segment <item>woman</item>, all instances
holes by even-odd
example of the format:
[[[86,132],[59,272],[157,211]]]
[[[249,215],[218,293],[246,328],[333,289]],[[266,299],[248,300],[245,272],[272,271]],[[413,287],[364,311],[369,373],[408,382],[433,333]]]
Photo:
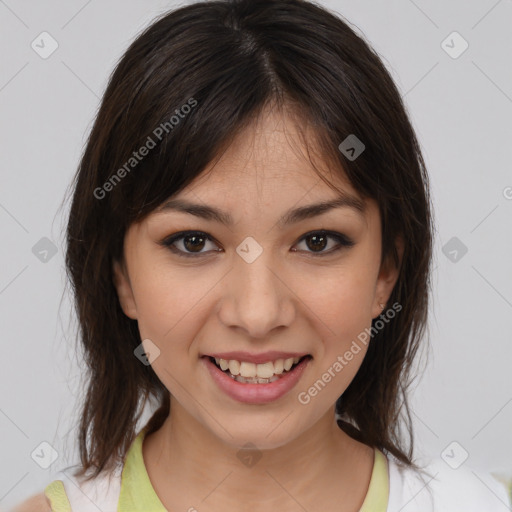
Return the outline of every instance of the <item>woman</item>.
[[[421,469],[414,462],[407,394],[413,363],[425,331],[429,298],[433,227],[427,173],[414,131],[394,83],[378,56],[343,20],[311,2],[289,0],[217,1],[194,3],[163,15],[132,43],[112,75],[78,169],[67,231],[67,267],[74,291],[89,379],[79,426],[81,463],[74,474],[64,472],[30,503],[31,510],[76,511],[238,510],[381,511],[501,510],[508,496],[503,485],[489,479],[486,486],[475,486],[471,470],[451,470],[441,461]],[[155,406],[149,422],[139,426],[145,407]]]

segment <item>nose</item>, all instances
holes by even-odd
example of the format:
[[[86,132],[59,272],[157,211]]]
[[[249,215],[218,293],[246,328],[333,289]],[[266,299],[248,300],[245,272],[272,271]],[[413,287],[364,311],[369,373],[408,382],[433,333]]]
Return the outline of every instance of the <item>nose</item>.
[[[243,331],[245,336],[257,339],[268,338],[272,331],[292,325],[295,315],[293,284],[288,282],[282,268],[274,262],[264,252],[254,261],[249,263],[241,257],[236,257],[231,271],[227,274],[219,315],[220,320],[225,326]]]

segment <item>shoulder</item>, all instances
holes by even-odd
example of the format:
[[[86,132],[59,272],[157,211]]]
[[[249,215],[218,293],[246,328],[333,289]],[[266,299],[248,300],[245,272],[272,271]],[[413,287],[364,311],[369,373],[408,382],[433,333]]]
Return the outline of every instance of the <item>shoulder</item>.
[[[76,477],[69,471],[62,471],[56,476],[61,480],[72,511],[89,512],[96,512],[100,509],[105,512],[116,511],[119,497],[121,480],[121,468],[116,468],[112,473],[102,472],[97,477],[88,480],[84,477]]]
[[[55,475],[55,479],[48,484],[42,492],[32,496],[15,507],[11,512],[59,512],[63,511],[96,512],[100,510],[107,512],[116,512],[119,497],[121,480],[121,468],[117,468],[110,473],[104,472],[94,478],[88,480],[84,477],[75,477],[71,470],[60,471]]]
[[[20,503],[10,512],[51,512],[51,505],[44,492],[41,492],[30,497],[21,503]]]
[[[435,459],[423,466],[421,472],[402,466],[397,460],[388,455],[389,467],[390,488],[388,512],[396,512],[400,510],[404,512],[455,512],[461,510],[468,512],[472,511],[501,512],[511,504],[506,486],[495,478],[489,473],[477,471],[466,465],[453,469],[441,459]]]

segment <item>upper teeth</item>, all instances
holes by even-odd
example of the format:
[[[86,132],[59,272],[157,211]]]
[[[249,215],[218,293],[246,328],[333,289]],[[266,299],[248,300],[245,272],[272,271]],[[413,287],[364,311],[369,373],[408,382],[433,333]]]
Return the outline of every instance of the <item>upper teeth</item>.
[[[227,360],[220,358],[215,358],[216,363],[217,363],[223,371],[229,369],[232,375],[240,375],[248,378],[252,377],[269,378],[276,374],[281,374],[285,371],[287,371],[300,360],[300,356],[294,358],[282,359],[266,362],[262,364],[257,364],[249,362],[233,360]]]

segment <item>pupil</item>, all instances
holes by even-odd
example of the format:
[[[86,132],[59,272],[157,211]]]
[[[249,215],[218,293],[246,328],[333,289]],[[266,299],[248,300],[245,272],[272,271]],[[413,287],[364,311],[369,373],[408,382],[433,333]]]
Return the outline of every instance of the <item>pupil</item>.
[[[313,243],[313,246],[309,248],[314,248],[321,249],[325,248],[325,243],[326,239],[325,235],[311,235],[309,238],[309,240],[322,240],[322,242],[320,244],[316,243],[317,244]]]
[[[184,240],[184,244],[187,249],[188,250],[192,249],[197,248],[201,249],[203,244],[204,244],[204,237],[203,237],[196,235],[188,235]],[[196,241],[195,245],[193,241],[192,245],[186,242],[191,241],[189,240],[194,240]],[[198,239],[202,241],[202,244],[201,242],[197,243]]]

